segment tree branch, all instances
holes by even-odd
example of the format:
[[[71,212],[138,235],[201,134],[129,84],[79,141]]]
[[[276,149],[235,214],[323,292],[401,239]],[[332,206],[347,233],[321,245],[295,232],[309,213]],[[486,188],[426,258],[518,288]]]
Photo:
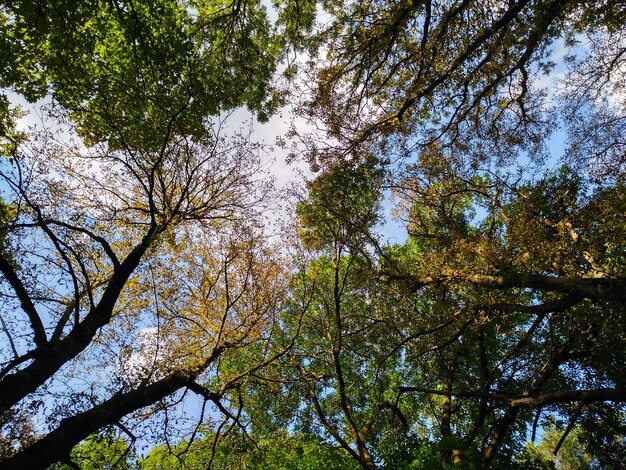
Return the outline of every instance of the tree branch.
[[[15,292],[20,301],[22,308],[29,318],[34,335],[34,341],[37,347],[43,347],[47,342],[47,338],[43,324],[39,315],[24,285],[18,276],[10,262],[6,259],[3,253],[0,253],[0,270]]]
[[[454,396],[462,398],[484,398],[503,402],[509,407],[513,408],[543,406],[553,404],[562,404],[575,402],[588,403],[608,401],[622,403],[626,402],[626,388],[604,388],[592,390],[570,390],[549,392],[535,396],[512,397],[504,394],[479,391],[449,391],[410,386],[402,386],[398,388],[399,393],[414,392],[446,396]]]
[[[125,393],[117,393],[108,400],[86,411],[61,421],[60,425],[54,430],[41,439],[5,461],[0,462],[0,470],[22,470],[28,468],[45,468],[67,457],[74,446],[91,434],[96,432],[106,425],[115,423],[128,414],[150,405],[168,396],[187,385],[191,377],[186,374],[175,372],[156,382]]]

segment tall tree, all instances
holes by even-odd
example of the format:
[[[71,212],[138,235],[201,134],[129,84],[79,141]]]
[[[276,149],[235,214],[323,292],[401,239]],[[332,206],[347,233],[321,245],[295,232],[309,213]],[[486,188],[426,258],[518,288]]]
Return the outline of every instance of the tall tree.
[[[231,349],[253,344],[271,319],[283,290],[275,285],[281,274],[253,230],[242,223],[243,217],[252,222],[258,198],[252,188],[257,175],[256,157],[240,144],[231,149],[214,140],[208,145],[181,139],[160,155],[138,162],[123,152],[53,148],[49,142],[2,170],[5,183],[13,189],[14,216],[5,222],[6,237],[0,265],[4,276],[4,332],[8,339],[2,371],[2,404],[5,411],[18,407],[39,407],[55,430],[1,465],[9,467],[28,463],[36,468],[64,457],[77,442],[106,425],[115,423],[128,414],[162,400],[185,386],[216,402],[220,397],[219,387],[245,371],[223,375],[224,383],[207,378],[219,372],[219,358]],[[199,385],[204,379],[216,385],[206,391]],[[133,345],[143,338],[145,348]]]
[[[623,226],[615,217],[622,205],[621,185],[587,191],[578,175],[567,167],[504,192],[499,184],[477,176],[468,181],[454,172],[447,159],[427,160],[404,181],[402,191],[410,237],[403,246],[383,247],[371,231],[377,220],[378,188],[383,172],[371,172],[372,166],[348,164],[320,174],[309,186],[310,194],[299,206],[301,243],[308,251],[291,294],[307,303],[307,314],[300,320],[287,317],[283,326],[300,333],[275,372],[265,371],[271,384],[283,378],[283,387],[270,389],[285,398],[271,410],[278,413],[277,426],[287,418],[298,428],[335,441],[365,469],[428,465],[430,455],[473,468],[499,468],[522,451],[527,432],[535,432],[547,414],[557,413],[565,422],[560,435],[563,439],[578,424],[592,442],[603,421],[607,462],[615,459],[613,446],[623,439],[623,409],[626,398],[623,380],[624,348],[618,346],[624,333],[623,300],[619,298],[623,269],[622,256],[608,247],[622,246]],[[401,452],[390,447],[392,441],[403,442]],[[484,212],[477,221],[476,209]]]
[[[4,417],[33,415],[36,440],[27,447],[10,449],[0,468],[41,468],[68,457],[74,445],[105,426],[116,425],[133,437],[133,413],[163,416],[184,390],[191,390],[228,419],[238,421],[230,409],[227,394],[248,371],[273,360],[268,356],[255,363],[231,361],[228,371],[221,366],[231,352],[257,347],[281,302],[282,270],[257,232],[256,217],[269,189],[256,148],[242,135],[223,136],[217,114],[245,105],[262,115],[272,109],[270,83],[283,43],[268,21],[265,9],[257,2],[112,1],[108,2],[5,2],[0,10],[1,85],[32,100],[46,98],[49,123],[56,129],[23,136],[15,133],[14,113],[3,96],[1,128],[3,158],[2,249],[0,256],[3,304],[0,385],[0,411]]]
[[[579,176],[566,167],[535,182],[505,187],[486,178],[467,179],[455,172],[449,160],[440,159],[438,164],[431,160],[405,182],[402,191],[410,200],[406,207],[411,239],[420,249],[409,252],[409,259],[387,257],[390,279],[408,279],[399,272],[425,273],[412,279],[415,290],[425,296],[432,289],[439,290],[464,313],[456,322],[458,333],[450,338],[451,342],[438,347],[437,359],[445,368],[420,385],[401,386],[400,391],[443,397],[442,422],[448,410],[456,410],[457,419],[466,420],[469,411],[473,425],[456,424],[457,435],[462,438],[465,451],[476,445],[481,451],[480,465],[488,466],[507,445],[507,432],[525,432],[526,426],[536,426],[545,410],[556,410],[576,424],[601,404],[619,413],[626,399],[621,367],[625,350],[613,347],[623,333],[622,265],[605,250],[622,238],[622,229],[615,227],[611,221],[621,205],[621,185],[588,193]],[[474,207],[480,207],[485,215],[481,222],[472,220]],[[423,349],[417,344],[421,362],[433,354],[422,356]],[[618,424],[612,428],[613,437],[621,434]],[[448,383],[442,380],[446,375],[452,377]],[[613,227],[609,235],[603,227]]]
[[[302,109],[304,116],[322,124],[318,135],[306,136],[312,169],[320,172],[301,208],[301,242],[315,251],[298,292],[311,303],[289,365],[285,365],[288,383],[300,391],[294,407],[295,421],[342,445],[365,469],[390,464],[394,457],[384,454],[384,424],[399,442],[413,442],[405,461],[424,459],[423,447],[410,437],[426,435],[437,440],[444,459],[482,468],[501,465],[522,450],[526,431],[536,430],[545,414],[556,412],[567,420],[563,435],[584,422],[589,437],[598,432],[600,422],[612,423],[603,440],[620,443],[626,394],[622,377],[624,321],[624,273],[621,253],[623,198],[623,80],[623,56],[624,12],[621,4],[598,2],[490,2],[420,2],[340,2],[324,5],[329,14],[316,39],[321,55],[311,66],[312,93]],[[403,246],[385,247],[366,224],[355,218],[351,178],[361,162],[370,166],[375,159],[386,164],[377,184],[369,184],[368,201],[376,201],[387,188],[395,191],[396,213],[408,229],[409,239]],[[584,59],[567,58],[569,70],[559,92],[538,88],[537,82],[554,67],[548,49],[558,39],[569,47],[586,37],[593,38],[593,45],[580,51]],[[559,170],[546,171],[545,158],[557,159],[544,143],[559,121],[572,133]],[[408,432],[390,424],[402,414],[406,419]],[[374,405],[386,394],[397,410]],[[546,97],[556,98],[553,108]]]
[[[480,143],[491,153],[511,157],[512,148],[533,149],[549,131],[553,119],[549,97],[540,84],[555,65],[550,48],[557,39],[572,44],[590,34],[593,42],[585,61],[572,60],[573,72],[567,86],[579,97],[593,95],[597,90],[618,84],[617,76],[623,76],[623,25],[626,12],[620,2],[536,1],[499,1],[483,4],[467,1],[428,1],[362,2],[341,1],[323,4],[328,13],[316,39],[320,54],[310,69],[311,97],[304,105],[305,115],[321,125],[326,133],[326,140],[317,139],[316,151],[308,155],[318,163],[331,162],[350,148],[374,145],[378,149],[406,151],[433,141],[468,149]],[[611,121],[604,119],[604,130]]]

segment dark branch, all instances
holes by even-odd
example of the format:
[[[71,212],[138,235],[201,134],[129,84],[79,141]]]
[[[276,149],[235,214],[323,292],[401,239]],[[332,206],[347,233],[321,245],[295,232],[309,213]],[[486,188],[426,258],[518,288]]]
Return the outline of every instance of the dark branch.
[[[626,402],[626,388],[606,388],[591,390],[574,390],[549,392],[535,396],[512,397],[504,394],[479,391],[449,391],[409,386],[402,386],[398,389],[400,393],[414,392],[445,396],[455,396],[461,398],[484,398],[503,402],[509,407],[515,408],[533,406],[543,406],[553,404],[562,404],[576,402],[584,403],[603,402],[616,402],[621,403]]]
[[[35,344],[39,347],[44,346],[47,342],[47,338],[43,324],[39,315],[24,285],[18,276],[10,262],[6,259],[3,253],[0,253],[0,270],[15,292],[20,301],[22,308],[29,318],[34,335]]]

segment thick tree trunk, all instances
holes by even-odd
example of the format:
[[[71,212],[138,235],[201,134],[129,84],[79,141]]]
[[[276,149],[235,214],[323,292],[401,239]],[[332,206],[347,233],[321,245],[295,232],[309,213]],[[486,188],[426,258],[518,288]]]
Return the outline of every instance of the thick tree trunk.
[[[509,408],[500,419],[495,429],[489,445],[483,450],[480,461],[479,468],[481,469],[488,469],[492,460],[495,456],[498,449],[502,443],[510,427],[515,420],[520,410],[519,408]]]
[[[62,340],[43,344],[33,351],[33,361],[27,367],[12,374],[7,375],[0,380],[0,413],[4,412],[33,392],[50,378],[66,363],[83,351],[92,341],[99,329],[110,321],[115,305],[127,281],[138,265],[150,244],[156,229],[151,229],[144,237],[141,243],[134,248],[114,273],[97,306],[92,309],[82,322],[78,325]]]
[[[367,448],[364,447],[359,449],[359,453],[361,458],[360,462],[363,469],[366,470],[376,470],[376,466],[373,458]]]
[[[62,420],[58,428],[14,456],[0,463],[0,470],[31,470],[44,469],[55,463],[68,457],[73,447],[90,435],[108,425],[115,423],[128,414],[150,405],[174,393],[193,380],[193,376],[178,373],[174,373],[152,384],[140,387],[129,392],[116,394],[108,400],[89,410],[66,419]]]

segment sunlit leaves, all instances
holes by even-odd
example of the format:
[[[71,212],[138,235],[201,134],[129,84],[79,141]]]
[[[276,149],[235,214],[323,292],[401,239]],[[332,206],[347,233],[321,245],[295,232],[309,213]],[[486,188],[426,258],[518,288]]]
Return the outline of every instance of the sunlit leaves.
[[[318,249],[324,246],[348,246],[374,226],[379,220],[379,205],[382,170],[374,160],[360,164],[356,163],[334,168],[320,175],[308,184],[311,199],[301,201],[298,206],[298,212],[301,227],[300,236],[305,245]]]
[[[254,109],[262,108],[268,89],[268,81],[275,68],[279,52],[276,48],[264,8],[255,2],[218,4],[202,2],[198,6],[174,1],[91,3],[67,1],[63,5],[42,3],[35,7],[28,2],[16,2],[6,9],[6,19],[3,25],[7,32],[9,66],[1,81],[34,99],[50,93],[69,114],[89,143],[105,141],[115,148],[158,150],[172,133],[198,138],[205,135],[204,126],[206,118],[245,104]]]

